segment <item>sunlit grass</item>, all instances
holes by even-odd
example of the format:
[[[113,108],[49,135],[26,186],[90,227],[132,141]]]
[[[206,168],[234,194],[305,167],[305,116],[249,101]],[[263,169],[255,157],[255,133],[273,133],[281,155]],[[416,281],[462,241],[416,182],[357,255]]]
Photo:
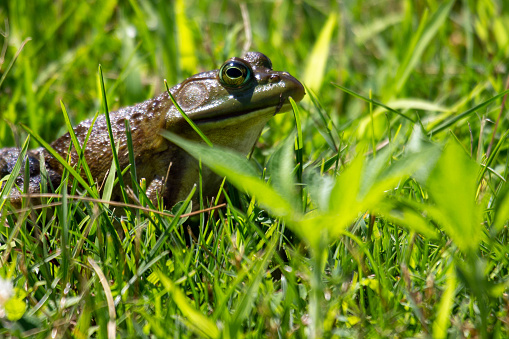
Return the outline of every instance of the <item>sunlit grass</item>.
[[[215,208],[221,201],[201,202],[202,207],[213,207],[206,213],[191,215],[191,197],[200,195],[199,185],[177,206],[154,206],[144,193],[145,183],[134,170],[134,156],[126,169],[113,165],[103,186],[97,187],[84,160],[73,169],[63,157],[64,180],[74,183],[70,191],[54,186],[56,194],[40,197],[41,206],[32,206],[26,195],[16,211],[4,198],[14,184],[14,175],[2,180],[0,240],[0,278],[8,299],[0,299],[0,336],[5,337],[249,337],[507,337],[509,300],[507,293],[509,269],[507,221],[509,217],[507,121],[503,98],[506,90],[509,43],[508,6],[502,1],[302,1],[246,2],[243,9],[235,2],[191,1],[11,1],[0,3],[0,117],[0,148],[18,145],[23,156],[29,147],[43,147],[53,154],[49,143],[83,120],[153,97],[166,90],[164,79],[172,86],[194,73],[216,68],[230,56],[241,56],[244,45],[270,56],[275,70],[286,70],[306,84],[308,94],[292,113],[274,116],[264,131],[250,159],[218,149],[194,144],[166,135],[230,181],[220,193],[227,207]],[[129,205],[106,204],[116,185],[121,186]],[[30,171],[21,160],[15,165],[14,174]],[[76,139],[72,141],[79,157],[84,159]],[[118,180],[128,170],[130,180]]]

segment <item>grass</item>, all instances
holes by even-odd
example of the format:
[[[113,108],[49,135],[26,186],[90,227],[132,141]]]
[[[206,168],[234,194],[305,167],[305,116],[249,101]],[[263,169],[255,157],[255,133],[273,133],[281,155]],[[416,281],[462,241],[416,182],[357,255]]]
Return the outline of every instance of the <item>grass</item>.
[[[200,186],[190,193],[187,200],[172,207],[153,206],[144,194],[144,183],[130,167],[123,170],[114,165],[102,190],[97,189],[84,161],[76,168],[66,165],[63,179],[73,183],[72,190],[58,189],[40,199],[44,207],[31,206],[27,198],[16,212],[4,198],[14,183],[13,176],[5,178],[1,195],[0,254],[0,337],[233,337],[505,337],[509,335],[509,259],[507,222],[509,215],[507,116],[504,99],[507,90],[509,46],[509,9],[505,1],[300,1],[230,2],[194,1],[41,1],[7,0],[0,4],[3,39],[0,44],[0,147],[17,145],[23,150],[46,145],[84,119],[136,103],[165,91],[164,78],[171,86],[197,72],[216,68],[229,57],[241,55],[245,44],[270,56],[275,69],[288,71],[307,85],[307,98],[288,113],[271,119],[250,159],[213,147],[195,145],[170,134],[164,135],[200,159],[203,163],[229,179],[222,194],[227,205],[199,214],[189,214],[191,195],[200,195]],[[107,202],[115,185],[130,186],[144,208]],[[118,181],[120,170],[130,172],[130,180]],[[19,160],[15,173],[30,170]],[[203,207],[218,205],[220,201],[204,202]],[[114,209],[122,209],[125,218],[120,219]]]

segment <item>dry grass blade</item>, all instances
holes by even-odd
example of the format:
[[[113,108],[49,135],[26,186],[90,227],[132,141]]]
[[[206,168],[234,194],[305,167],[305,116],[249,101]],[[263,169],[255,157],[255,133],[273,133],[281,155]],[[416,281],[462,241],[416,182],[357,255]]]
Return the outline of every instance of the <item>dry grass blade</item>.
[[[104,292],[105,294],[108,308],[109,320],[107,326],[107,334],[109,339],[112,339],[116,337],[116,314],[114,302],[110,287],[106,278],[104,274],[101,269],[93,259],[89,257],[88,261],[98,276]]]
[[[146,212],[151,213],[158,214],[163,216],[174,217],[173,214],[137,205],[133,204],[127,204],[122,202],[110,201],[82,196],[71,195],[67,195],[66,198],[76,200],[87,201],[99,204],[108,204],[114,206],[136,209]],[[43,205],[38,205],[22,209],[18,209],[14,211],[6,213],[6,215],[11,215],[15,214],[24,213],[31,210],[41,209],[61,205],[61,202],[54,203]],[[226,207],[226,203],[222,203],[215,206],[181,215],[180,218],[185,218],[225,207]],[[42,194],[22,194],[21,197],[34,198],[62,198],[61,194],[46,193]]]

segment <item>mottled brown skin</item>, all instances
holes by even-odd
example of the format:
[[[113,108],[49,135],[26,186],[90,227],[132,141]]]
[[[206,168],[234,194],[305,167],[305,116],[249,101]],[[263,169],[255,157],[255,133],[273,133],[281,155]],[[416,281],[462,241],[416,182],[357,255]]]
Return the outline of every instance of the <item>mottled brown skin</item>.
[[[288,96],[299,102],[304,95],[304,88],[298,81],[286,72],[273,71],[270,60],[263,54],[256,52],[249,52],[242,58],[232,58],[226,62],[239,61],[250,65],[253,76],[248,82],[238,88],[230,88],[219,81],[218,70],[196,74],[170,90],[185,113],[192,119],[215,145],[225,146],[246,154],[252,149],[267,121],[275,114],[289,109]],[[153,201],[162,194],[166,206],[171,207],[175,203],[185,198],[198,179],[197,161],[178,147],[161,136],[159,131],[165,129],[191,140],[202,141],[191,128],[172,103],[166,92],[156,97],[139,104],[110,113],[111,122],[114,138],[119,145],[118,151],[120,167],[125,168],[129,163],[124,121],[128,120],[131,126],[137,176],[147,180],[147,195]],[[112,164],[112,153],[105,116],[99,116],[93,127],[85,152],[85,157],[93,177],[100,186]],[[40,167],[39,160],[42,153],[49,179],[54,188],[59,187],[63,166],[45,150],[37,149],[29,152],[28,156],[30,167],[29,193],[40,193]],[[11,172],[19,154],[18,148],[0,149],[0,178]],[[205,167],[203,171],[204,193],[207,197],[216,195],[221,180]],[[50,145],[66,159],[71,140],[68,132]],[[86,120],[75,127],[74,132],[82,146],[92,121]],[[11,192],[11,200],[15,205],[19,205],[20,199],[19,191],[15,188]],[[77,163],[78,158],[74,148],[71,156],[73,166]],[[23,190],[23,174],[17,178],[16,184]],[[165,186],[165,178],[171,162],[172,166]],[[117,191],[111,199],[117,200],[121,199]]]

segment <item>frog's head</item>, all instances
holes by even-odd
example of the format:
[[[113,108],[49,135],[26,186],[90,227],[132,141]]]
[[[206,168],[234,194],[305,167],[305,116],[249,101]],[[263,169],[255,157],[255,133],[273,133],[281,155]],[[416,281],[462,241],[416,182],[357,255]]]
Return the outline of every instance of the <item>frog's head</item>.
[[[249,52],[242,58],[235,57],[228,60],[217,70],[197,74],[189,78],[179,85],[173,88],[172,92],[181,108],[204,132],[214,143],[232,147],[241,151],[249,150],[256,141],[263,127],[270,118],[277,113],[284,112],[291,109],[288,98],[292,97],[295,101],[300,101],[305,94],[304,88],[301,83],[287,72],[281,71],[273,71],[270,59],[262,53],[256,52]],[[182,134],[183,123],[182,118],[176,109],[171,109],[168,114],[166,128]]]

